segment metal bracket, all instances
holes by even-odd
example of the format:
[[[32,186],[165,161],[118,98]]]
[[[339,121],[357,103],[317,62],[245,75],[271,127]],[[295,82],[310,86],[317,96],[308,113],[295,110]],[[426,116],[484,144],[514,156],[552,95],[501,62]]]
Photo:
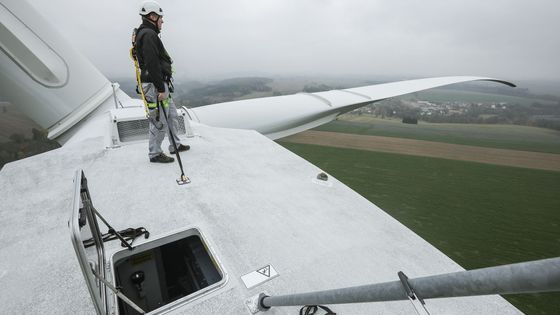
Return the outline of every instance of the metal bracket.
[[[245,304],[251,313],[252,314],[257,314],[257,313],[266,311],[270,309],[270,307],[266,307],[262,305],[262,301],[264,298],[270,296],[265,292],[264,292],[257,295],[255,295],[245,300]]]
[[[116,89],[120,88],[118,83],[111,83],[112,88],[113,92],[114,93],[112,93],[115,105],[115,109],[118,109],[118,104],[120,103],[117,99],[116,93]],[[121,103],[121,109],[123,107]]]
[[[416,311],[419,315],[426,314],[430,315],[429,314],[429,313],[425,307],[425,303],[423,299],[417,295],[415,291],[412,287],[408,281],[408,277],[401,271],[399,271],[398,276],[403,286],[405,291],[408,298],[411,302]]]

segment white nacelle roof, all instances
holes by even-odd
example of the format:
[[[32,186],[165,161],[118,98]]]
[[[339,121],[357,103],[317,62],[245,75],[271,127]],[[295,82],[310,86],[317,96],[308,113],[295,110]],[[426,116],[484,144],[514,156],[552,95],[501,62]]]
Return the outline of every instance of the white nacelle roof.
[[[150,231],[151,239],[190,226],[199,227],[223,265],[229,279],[226,286],[201,299],[191,302],[179,309],[176,313],[205,314],[248,314],[244,300],[261,292],[275,295],[319,290],[397,280],[397,271],[404,271],[410,278],[462,270],[460,266],[380,209],[332,177],[330,185],[318,185],[312,181],[321,170],[254,131],[222,129],[197,125],[193,128],[198,137],[182,140],[193,148],[182,154],[186,172],[193,182],[183,187],[175,184],[180,172],[176,164],[153,164],[148,162],[146,141],[114,149],[103,149],[103,138],[91,139],[6,165],[0,173],[1,198],[0,261],[0,304],[4,313],[94,313],[93,307],[73,249],[67,224],[71,212],[74,170],[82,168],[85,172],[94,205],[117,230],[142,226]],[[427,308],[435,314],[518,313],[516,309],[499,296],[427,300]],[[415,312],[409,301],[331,306],[339,314],[409,314]],[[268,264],[273,264],[280,276],[251,289],[245,289],[241,276]],[[270,314],[297,314],[298,307],[270,309]],[[121,248],[117,242],[107,243],[107,256]]]

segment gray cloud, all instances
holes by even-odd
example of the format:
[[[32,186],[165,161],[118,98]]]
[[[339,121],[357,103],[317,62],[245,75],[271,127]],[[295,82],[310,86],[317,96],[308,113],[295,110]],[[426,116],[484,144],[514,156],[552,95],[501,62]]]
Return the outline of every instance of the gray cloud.
[[[560,2],[553,0],[495,0],[491,1],[427,0],[423,1],[405,0],[398,1],[364,0],[250,0],[229,1],[195,0],[185,1],[161,0],[166,15],[162,39],[175,60],[177,74],[195,78],[215,75],[254,74],[304,74],[389,76],[476,75],[492,76],[509,79],[560,79],[560,17]],[[138,7],[140,1],[72,1],[52,0],[33,3],[73,44],[87,56],[108,76],[132,76],[132,64],[128,57],[131,30],[139,24]]]

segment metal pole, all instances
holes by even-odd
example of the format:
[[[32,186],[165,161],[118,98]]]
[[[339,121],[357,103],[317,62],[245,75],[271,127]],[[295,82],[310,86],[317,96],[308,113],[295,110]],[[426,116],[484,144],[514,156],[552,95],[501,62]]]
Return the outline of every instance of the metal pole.
[[[176,142],[174,138],[174,135],[172,131],[171,126],[172,125],[169,125],[175,123],[168,120],[168,116],[163,105],[163,101],[158,101],[158,105],[163,113],[168,127],[169,137],[175,151],[176,156],[180,169],[181,172],[180,179],[176,180],[177,184],[180,185],[187,184],[191,182],[190,180],[184,173],[182,162],[180,156]]]
[[[560,291],[560,257],[548,259],[479,269],[411,279],[407,279],[410,285],[421,299],[500,294],[511,294]],[[401,280],[383,283],[304,293],[279,296],[267,296],[262,294],[259,300],[259,305],[263,310],[275,306],[290,306],[336,304],[402,300],[409,298]]]
[[[111,83],[112,88],[113,92],[113,96],[115,105],[115,109],[118,109],[118,103],[116,95],[116,90],[117,84],[115,83]]]
[[[186,128],[186,135],[189,139],[190,138],[194,137],[194,133],[191,126],[190,121],[192,118],[190,115],[186,106],[183,106],[181,107],[184,113],[183,115]],[[188,116],[187,118],[185,115],[185,114]]]

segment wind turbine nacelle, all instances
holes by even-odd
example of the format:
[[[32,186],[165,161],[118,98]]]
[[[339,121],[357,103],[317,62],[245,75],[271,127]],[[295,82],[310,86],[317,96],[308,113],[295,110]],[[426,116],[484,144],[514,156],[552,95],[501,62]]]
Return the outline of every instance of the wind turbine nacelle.
[[[19,0],[2,0],[0,7],[0,93],[25,114],[43,128],[48,130],[48,136],[52,139],[57,138],[89,114],[101,104],[110,99],[115,91],[109,81],[82,55],[75,50],[51,25],[35,8],[25,1]]]

